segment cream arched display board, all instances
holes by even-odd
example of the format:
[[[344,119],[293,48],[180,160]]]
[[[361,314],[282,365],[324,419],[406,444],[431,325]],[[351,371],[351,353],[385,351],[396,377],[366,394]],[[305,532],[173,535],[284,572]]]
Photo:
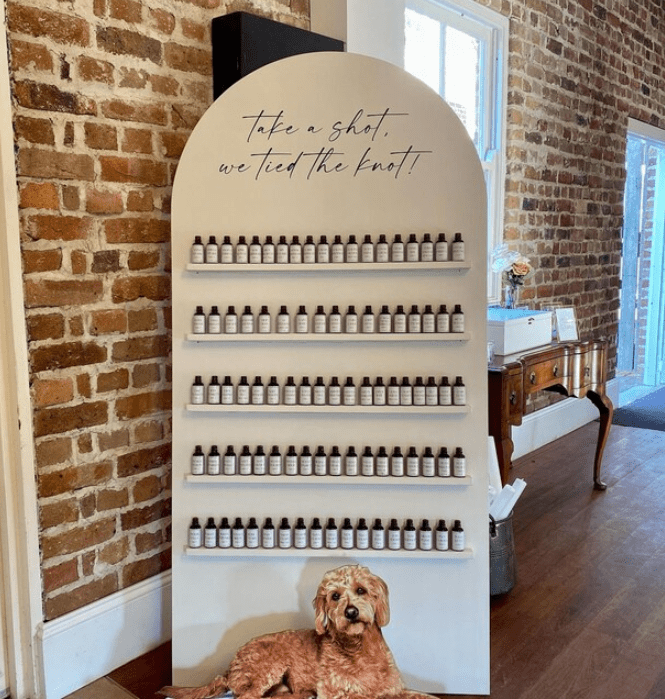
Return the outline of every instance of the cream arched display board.
[[[396,67],[367,57],[340,53],[317,53],[290,58],[264,67],[233,86],[210,107],[192,133],[178,166],[173,195],[173,642],[174,684],[202,684],[224,669],[239,646],[257,634],[313,625],[312,600],[323,572],[347,562],[362,563],[385,580],[390,588],[392,620],[383,631],[408,685],[426,692],[483,693],[489,692],[489,594],[486,445],[487,407],[485,335],[486,209],[483,174],[472,143],[452,110],[429,88]],[[390,520],[461,520],[467,537],[464,553],[344,550],[187,550],[187,529],[193,518],[256,518],[261,525],[266,517],[343,522],[343,517]],[[468,403],[460,408],[377,408],[362,409],[188,406],[195,374],[208,383],[211,375],[268,379],[274,375],[282,386],[289,376],[362,381],[363,377],[439,377],[464,377]],[[379,448],[462,447],[469,467],[466,478],[293,476],[189,477],[192,452],[200,444],[206,454],[214,443],[223,454],[227,447],[301,447]],[[273,322],[281,304],[293,314],[303,304],[311,316],[318,305],[378,309],[462,304],[467,326],[461,335],[245,335],[191,336],[195,306],[258,310],[267,305]],[[449,242],[460,231],[465,242],[465,262],[284,265],[190,264],[190,251],[195,236],[224,238],[280,237],[357,239],[431,234],[434,239],[443,231]]]

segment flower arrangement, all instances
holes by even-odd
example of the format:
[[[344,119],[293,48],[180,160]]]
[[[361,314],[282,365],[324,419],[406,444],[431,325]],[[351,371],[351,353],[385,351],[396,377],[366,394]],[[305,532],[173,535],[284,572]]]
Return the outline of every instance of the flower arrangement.
[[[530,276],[533,272],[533,268],[528,259],[519,253],[509,249],[508,245],[503,244],[496,247],[492,254],[492,268],[494,272],[501,273],[504,281],[504,293],[503,306],[506,308],[516,308],[519,296],[519,288],[524,284],[524,280]]]

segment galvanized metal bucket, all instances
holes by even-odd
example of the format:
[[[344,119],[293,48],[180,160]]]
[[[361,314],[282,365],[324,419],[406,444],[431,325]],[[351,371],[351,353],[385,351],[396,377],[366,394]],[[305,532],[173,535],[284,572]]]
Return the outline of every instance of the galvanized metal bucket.
[[[506,594],[514,587],[516,579],[516,562],[513,529],[512,511],[505,519],[496,522],[490,514],[490,595]]]

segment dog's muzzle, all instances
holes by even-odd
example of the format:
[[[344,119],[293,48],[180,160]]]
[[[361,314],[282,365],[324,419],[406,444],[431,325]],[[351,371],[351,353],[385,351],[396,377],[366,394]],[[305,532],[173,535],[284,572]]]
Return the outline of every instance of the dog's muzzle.
[[[352,622],[356,621],[359,616],[359,611],[357,607],[353,606],[348,606],[345,610],[344,614],[346,619]]]

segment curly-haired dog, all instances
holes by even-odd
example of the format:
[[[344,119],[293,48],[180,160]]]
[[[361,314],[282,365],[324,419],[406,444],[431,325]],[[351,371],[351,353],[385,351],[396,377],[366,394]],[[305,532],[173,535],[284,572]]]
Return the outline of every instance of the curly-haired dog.
[[[230,689],[238,699],[258,699],[269,696],[283,695],[306,699],[313,697],[320,699],[423,699],[429,696],[406,690],[380,628],[389,623],[388,588],[384,581],[364,567],[349,565],[327,572],[320,583],[315,600],[315,629],[279,632],[251,640],[238,651],[225,675],[217,677],[207,686],[196,688],[165,687],[161,692],[176,699],[202,699],[217,696]]]

